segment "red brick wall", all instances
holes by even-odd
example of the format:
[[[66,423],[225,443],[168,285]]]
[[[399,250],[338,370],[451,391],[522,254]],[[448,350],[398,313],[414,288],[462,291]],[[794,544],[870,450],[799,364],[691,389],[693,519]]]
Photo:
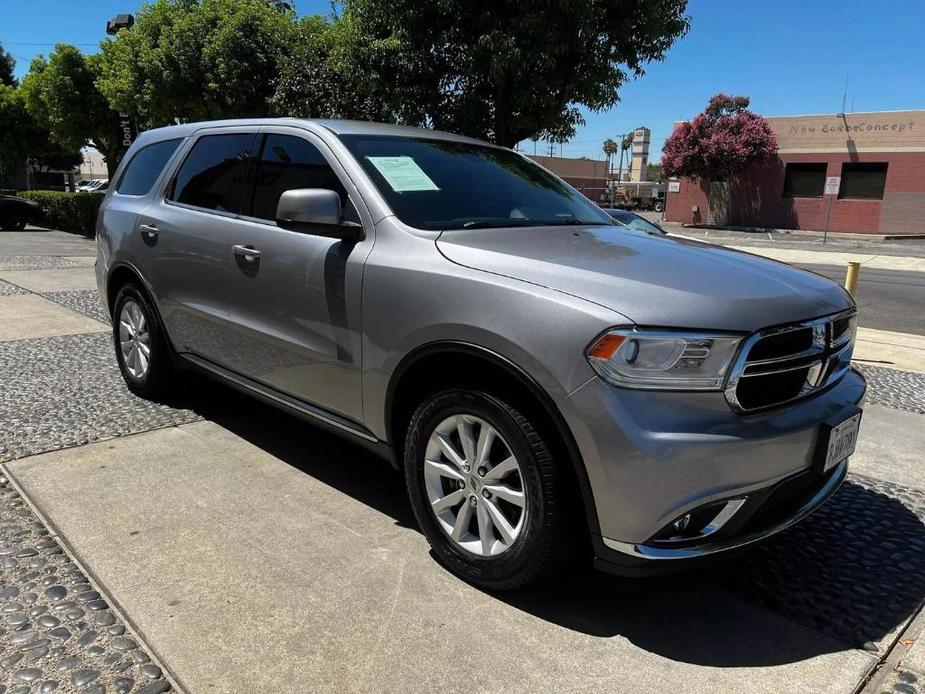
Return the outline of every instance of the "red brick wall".
[[[884,201],[833,199],[828,230],[867,233],[925,233],[925,152],[861,153],[852,155],[845,153],[805,154],[782,154],[741,174],[732,187],[729,225],[797,229],[820,230],[824,228],[828,198],[787,198],[783,196],[784,167],[787,162],[827,163],[827,176],[840,176],[843,161],[888,162]],[[687,223],[704,223],[708,220],[707,184],[682,179],[679,193],[668,193],[666,220]],[[692,206],[699,206],[699,219],[692,212]]]

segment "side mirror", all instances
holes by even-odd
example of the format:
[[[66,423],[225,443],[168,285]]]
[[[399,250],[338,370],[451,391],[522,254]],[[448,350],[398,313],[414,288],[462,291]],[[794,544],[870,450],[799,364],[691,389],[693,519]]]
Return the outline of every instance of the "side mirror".
[[[294,231],[350,241],[356,241],[362,238],[362,226],[353,222],[347,222],[342,219],[342,214],[340,197],[336,192],[326,189],[293,189],[283,192],[279,200],[276,213],[276,222],[279,227]]]

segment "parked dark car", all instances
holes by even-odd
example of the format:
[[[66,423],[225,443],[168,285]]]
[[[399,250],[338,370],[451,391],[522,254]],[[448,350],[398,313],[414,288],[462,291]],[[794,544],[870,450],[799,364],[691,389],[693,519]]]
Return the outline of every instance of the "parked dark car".
[[[20,230],[24,228],[28,222],[35,220],[38,214],[38,206],[35,202],[14,196],[4,195],[0,195],[0,230],[12,229],[13,230]]]

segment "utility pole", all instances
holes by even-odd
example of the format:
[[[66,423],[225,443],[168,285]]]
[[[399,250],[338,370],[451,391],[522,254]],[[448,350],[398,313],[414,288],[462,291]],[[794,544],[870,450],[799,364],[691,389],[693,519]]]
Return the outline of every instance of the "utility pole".
[[[617,141],[620,152],[620,159],[617,182],[615,186],[620,187],[622,183],[622,173],[624,152],[623,143],[627,134],[624,133],[619,135]],[[611,207],[613,207],[613,186],[611,186]]]

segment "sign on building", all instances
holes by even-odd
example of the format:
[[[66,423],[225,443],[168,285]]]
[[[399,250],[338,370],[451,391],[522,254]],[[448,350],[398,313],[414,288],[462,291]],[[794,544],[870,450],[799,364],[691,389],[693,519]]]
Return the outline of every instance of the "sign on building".
[[[676,193],[680,191],[680,181],[669,181],[667,191],[670,193]]]
[[[839,191],[840,185],[840,177],[827,177],[825,181],[824,194],[827,195],[837,195]]]

